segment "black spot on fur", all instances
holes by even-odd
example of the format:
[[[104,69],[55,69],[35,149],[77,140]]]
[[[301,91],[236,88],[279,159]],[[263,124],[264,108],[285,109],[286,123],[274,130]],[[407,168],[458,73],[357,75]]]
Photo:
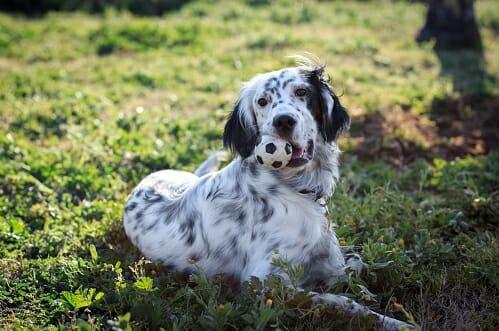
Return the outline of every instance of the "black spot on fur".
[[[191,213],[187,215],[185,220],[179,227],[179,231],[182,235],[181,239],[186,238],[186,244],[190,245],[194,242],[196,238],[195,227],[196,222],[200,217],[199,213],[196,211],[192,211]]]
[[[243,258],[242,265],[244,269],[247,266],[249,259],[248,255],[245,251]]]
[[[253,199],[254,200],[258,199],[259,195],[258,191],[253,186],[249,184],[248,187],[249,192]]]
[[[233,216],[234,212],[234,211],[237,207],[238,206],[233,203],[227,203],[222,206],[222,210],[221,213],[222,215],[230,217]]]
[[[149,203],[155,203],[159,202],[163,200],[163,198],[160,194],[156,192],[152,189],[148,189],[148,190],[144,192],[143,200]]]
[[[138,223],[141,223],[143,219],[144,214],[142,209],[140,212],[139,210],[136,214],[135,218],[136,218]]]
[[[131,202],[125,206],[125,210],[126,212],[133,211],[137,206],[138,205],[137,202]]]
[[[179,229],[181,233],[183,233],[187,231],[192,231],[194,227],[195,223],[195,218],[191,216],[192,217],[187,217],[187,219],[180,225]]]
[[[262,213],[261,222],[266,223],[272,216],[274,212],[274,210],[270,205],[267,200],[267,199],[262,198],[260,199],[262,206]]]
[[[236,248],[236,247],[238,243],[238,238],[237,236],[233,236],[230,241],[229,243],[229,247],[233,249]]]
[[[249,169],[253,177],[257,177],[259,172],[259,170],[255,163],[254,162],[250,162],[252,163],[249,163]],[[259,158],[258,162],[262,164],[263,164],[263,161],[260,156],[257,156],[257,160]],[[240,189],[240,185],[235,186]]]
[[[268,192],[273,195],[277,194],[279,190],[278,187],[278,185],[274,184],[273,184],[268,187]]]
[[[295,80],[294,78],[291,78],[283,82],[283,86],[282,84],[283,89],[285,89],[287,85]]]
[[[224,254],[225,248],[224,250],[224,246],[220,246],[216,248],[211,255],[212,256],[216,259],[220,259]]]
[[[239,224],[244,224],[246,220],[246,212],[243,210],[242,209],[239,213],[238,217],[237,215],[237,220]]]
[[[187,245],[192,246],[192,245],[194,242],[196,238],[195,234],[194,232],[190,232],[188,236],[186,242]]]
[[[224,197],[225,195],[224,191],[223,193],[220,187],[217,187],[217,189],[215,191],[211,192],[208,194],[207,199],[211,197],[211,201],[213,201],[221,197]]]
[[[161,218],[156,218],[156,220],[150,224],[150,225],[143,229],[142,233],[144,234],[149,231],[150,231],[155,228],[158,223],[159,223],[160,219]]]
[[[206,200],[210,199],[211,197],[213,202],[213,196],[220,191],[220,188],[217,186],[214,190],[212,186],[212,188],[208,193],[206,196]]]

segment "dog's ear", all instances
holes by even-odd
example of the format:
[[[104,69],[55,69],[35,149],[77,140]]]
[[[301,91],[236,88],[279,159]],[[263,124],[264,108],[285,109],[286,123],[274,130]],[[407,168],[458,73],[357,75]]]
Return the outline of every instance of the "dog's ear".
[[[250,108],[250,104],[247,93],[243,90],[242,90],[239,98],[235,105],[233,110],[229,116],[224,129],[223,138],[224,147],[229,149],[240,154],[244,159],[251,155],[256,146],[258,134],[256,127],[255,119],[251,116],[252,112]]]
[[[350,125],[350,118],[345,108],[341,104],[338,97],[332,90],[328,84],[324,83],[323,92],[322,91],[323,98],[330,99],[327,103],[327,111],[325,117],[324,129],[325,133],[325,140],[328,142],[334,141],[338,138],[340,134],[349,129]],[[332,99],[332,105],[330,104]]]
[[[309,83],[315,88],[317,100],[314,104],[316,104],[314,113],[319,125],[319,129],[325,141],[332,142],[336,140],[341,133],[349,129],[350,125],[350,119],[345,108],[341,104],[338,97],[332,89],[327,79],[323,75],[324,67],[319,67],[311,70],[307,73]]]

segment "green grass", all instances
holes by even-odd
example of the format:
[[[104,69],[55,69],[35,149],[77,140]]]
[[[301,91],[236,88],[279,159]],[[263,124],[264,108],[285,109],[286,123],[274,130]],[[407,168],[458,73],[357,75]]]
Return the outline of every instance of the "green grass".
[[[342,243],[358,249],[370,270],[360,278],[351,275],[333,291],[350,295],[376,310],[404,319],[410,314],[423,329],[494,329],[499,322],[499,247],[497,233],[499,222],[499,153],[497,144],[499,97],[499,35],[499,6],[492,0],[475,3],[485,49],[483,59],[468,50],[436,55],[430,45],[418,46],[412,40],[424,19],[424,6],[402,1],[323,2],[261,1],[235,2],[209,1],[193,2],[163,17],[145,18],[109,10],[100,16],[80,13],[51,13],[36,19],[0,13],[0,328],[120,328],[213,329],[287,329],[370,328],[372,320],[352,321],[331,309],[311,307],[309,300],[284,286],[276,276],[267,281],[271,301],[257,297],[259,282],[248,283],[241,292],[235,292],[227,278],[208,280],[201,276],[186,278],[143,260],[125,237],[121,224],[122,207],[129,191],[148,173],[165,168],[195,169],[210,152],[220,148],[224,119],[235,100],[241,82],[260,72],[292,64],[286,55],[308,50],[328,62],[327,70],[353,118],[351,133],[339,141],[342,150],[341,181],[329,206]]]

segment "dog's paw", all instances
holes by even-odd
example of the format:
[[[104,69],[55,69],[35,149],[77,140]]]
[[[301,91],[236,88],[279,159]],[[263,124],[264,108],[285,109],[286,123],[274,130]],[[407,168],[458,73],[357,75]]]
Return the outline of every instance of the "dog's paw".
[[[351,270],[355,272],[358,276],[359,275],[363,272],[362,271],[367,269],[367,265],[363,262],[360,255],[356,253],[349,253],[345,254],[345,260],[346,268]]]

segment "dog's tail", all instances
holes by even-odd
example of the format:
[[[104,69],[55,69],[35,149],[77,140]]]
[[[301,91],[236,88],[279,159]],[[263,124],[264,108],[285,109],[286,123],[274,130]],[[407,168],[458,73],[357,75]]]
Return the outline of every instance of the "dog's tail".
[[[228,157],[228,153],[225,151],[219,151],[212,153],[209,158],[202,163],[196,170],[194,173],[196,176],[200,177],[205,175],[219,170],[219,166],[221,162],[226,161]]]

